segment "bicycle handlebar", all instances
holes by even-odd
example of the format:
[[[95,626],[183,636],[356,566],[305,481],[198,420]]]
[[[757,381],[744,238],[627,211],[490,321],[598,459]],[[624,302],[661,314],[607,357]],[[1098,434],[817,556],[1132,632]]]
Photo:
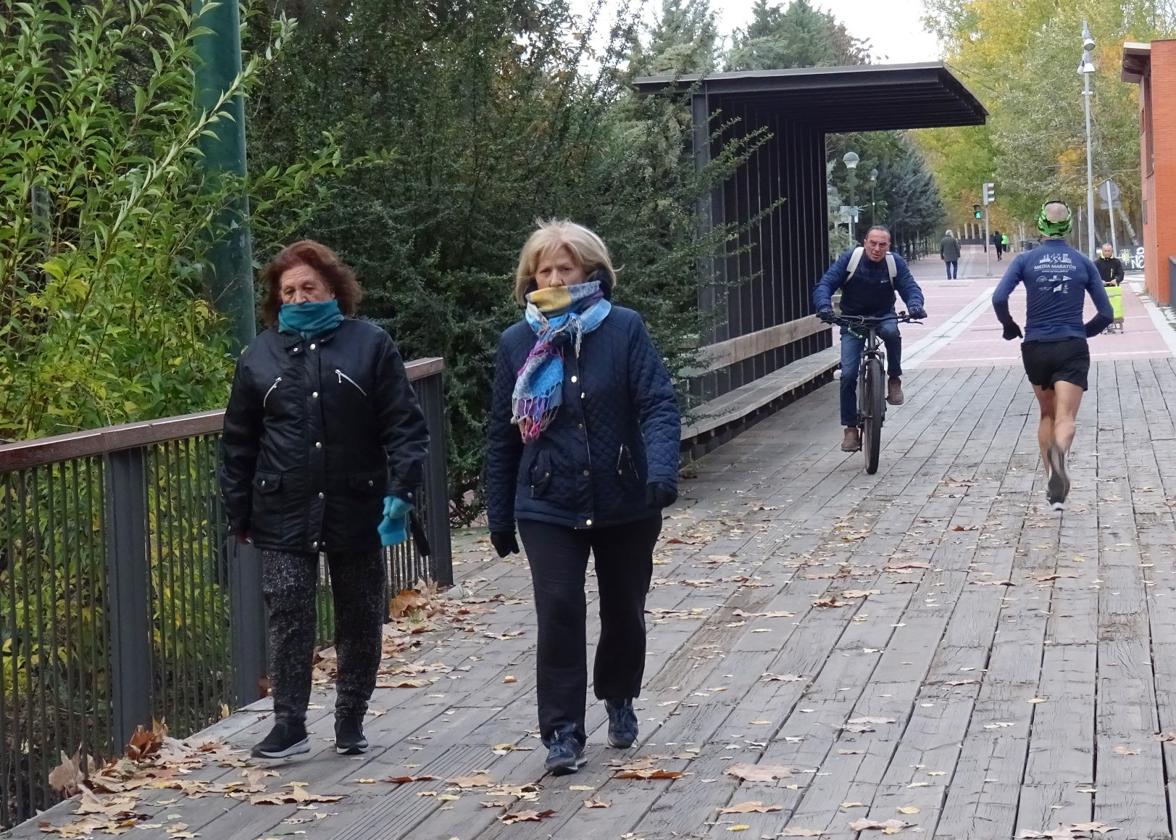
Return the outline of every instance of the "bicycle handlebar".
[[[903,323],[920,324],[924,321],[912,319],[906,311],[899,313],[889,313],[881,317],[869,316],[845,315],[841,314],[835,315],[832,323],[847,326],[866,326],[877,325],[883,322],[893,319]]]

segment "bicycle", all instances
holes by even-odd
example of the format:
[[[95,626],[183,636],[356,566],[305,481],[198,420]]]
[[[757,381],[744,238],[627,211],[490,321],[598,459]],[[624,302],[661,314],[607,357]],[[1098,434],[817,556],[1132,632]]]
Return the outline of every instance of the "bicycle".
[[[886,411],[885,353],[882,341],[877,335],[877,325],[892,318],[901,323],[920,323],[904,312],[880,317],[836,315],[832,322],[850,330],[861,327],[868,329],[859,367],[857,392],[858,420],[866,466],[866,473],[876,474],[879,463],[881,430]]]

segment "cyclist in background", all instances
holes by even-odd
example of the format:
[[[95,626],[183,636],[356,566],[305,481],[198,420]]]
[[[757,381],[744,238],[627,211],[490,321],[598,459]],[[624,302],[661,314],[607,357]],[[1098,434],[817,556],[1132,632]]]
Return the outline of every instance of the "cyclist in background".
[[[895,314],[896,293],[902,298],[912,319],[926,319],[923,294],[902,257],[889,253],[891,237],[888,227],[877,225],[868,230],[862,246],[847,250],[831,265],[814,288],[812,300],[817,316],[827,323],[833,321],[832,295],[839,289],[843,290],[840,305],[842,315],[877,317]],[[865,337],[843,326],[841,332],[840,416],[844,432],[841,450],[848,452],[860,450],[861,442],[857,413],[857,380]],[[901,338],[896,319],[879,324],[876,331],[886,347],[888,374],[887,403],[901,405],[904,399],[901,383]]]
[[[1037,249],[1016,256],[991,298],[1006,340],[1022,338],[1022,331],[1009,313],[1008,298],[1018,283],[1024,283],[1027,296],[1027,316],[1022,353],[1024,367],[1040,407],[1038,438],[1042,459],[1047,471],[1047,499],[1056,511],[1063,509],[1071,485],[1064,465],[1075,434],[1076,417],[1087,383],[1090,360],[1087,338],[1098,334],[1112,322],[1112,308],[1095,264],[1063,241],[1072,224],[1071,212],[1063,201],[1051,201],[1043,205],[1036,226],[1046,238]],[[1089,294],[1098,311],[1090,321],[1083,323],[1084,295]]]

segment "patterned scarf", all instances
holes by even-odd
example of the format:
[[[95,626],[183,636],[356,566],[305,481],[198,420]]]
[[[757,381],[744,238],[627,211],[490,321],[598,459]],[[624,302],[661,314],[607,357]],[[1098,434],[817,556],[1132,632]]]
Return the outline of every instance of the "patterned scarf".
[[[611,303],[604,297],[600,281],[591,278],[586,282],[564,287],[552,287],[528,293],[525,317],[537,338],[518,374],[512,397],[512,423],[518,425],[523,443],[533,443],[550,424],[562,402],[562,387],[564,375],[563,350],[570,343],[578,359],[583,335],[596,329],[611,310]]]

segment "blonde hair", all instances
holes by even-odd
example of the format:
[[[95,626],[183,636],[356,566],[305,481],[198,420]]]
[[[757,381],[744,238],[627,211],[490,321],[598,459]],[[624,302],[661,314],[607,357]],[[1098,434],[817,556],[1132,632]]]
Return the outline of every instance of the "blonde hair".
[[[537,229],[529,236],[520,253],[514,289],[514,297],[518,303],[525,304],[525,295],[534,288],[535,274],[539,261],[546,255],[565,247],[589,276],[597,270],[604,270],[607,274],[608,295],[616,284],[616,275],[606,245],[598,235],[589,229],[567,219],[536,220]]]

